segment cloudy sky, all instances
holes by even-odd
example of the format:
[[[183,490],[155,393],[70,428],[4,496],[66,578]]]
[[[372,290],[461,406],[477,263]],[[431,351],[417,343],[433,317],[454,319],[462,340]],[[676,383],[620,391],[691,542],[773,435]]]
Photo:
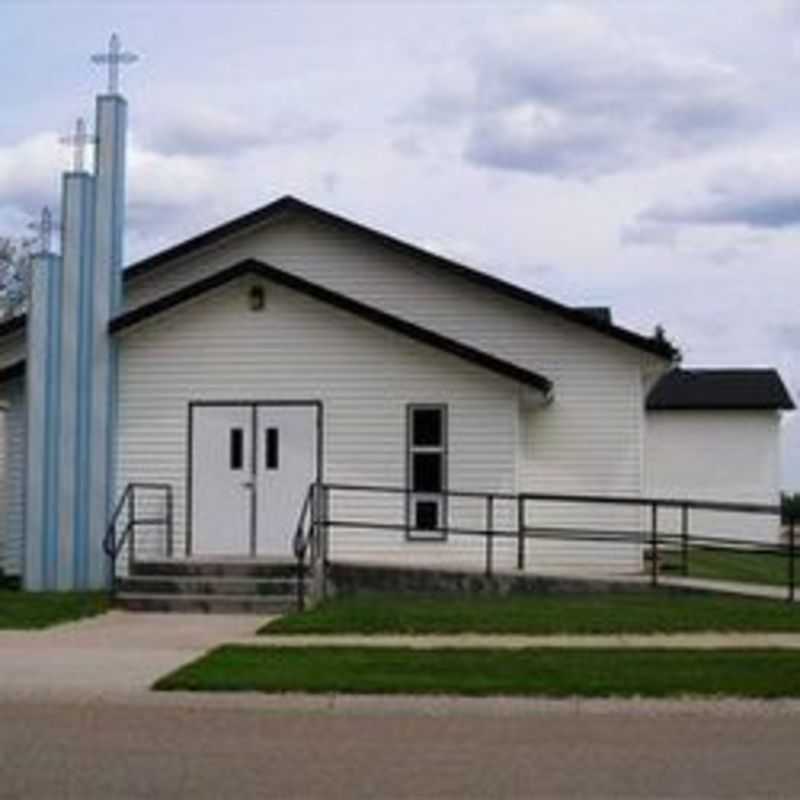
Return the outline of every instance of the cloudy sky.
[[[42,203],[57,204],[58,172],[69,164],[69,152],[56,143],[80,114],[91,117],[93,93],[104,86],[104,73],[88,61],[115,29],[142,60],[124,71],[123,88],[131,104],[128,259],[137,258],[288,192],[572,304],[611,304],[617,321],[647,332],[660,323],[683,350],[688,366],[777,366],[800,398],[800,91],[800,1],[678,0],[641,2],[415,3],[135,3],[1,2],[0,7],[0,100],[0,234],[18,235]],[[785,423],[784,484],[800,491],[800,420]]]

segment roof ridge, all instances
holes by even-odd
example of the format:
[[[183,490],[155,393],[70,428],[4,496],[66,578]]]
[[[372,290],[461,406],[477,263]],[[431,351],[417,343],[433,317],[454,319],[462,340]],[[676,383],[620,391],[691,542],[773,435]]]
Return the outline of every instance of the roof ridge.
[[[773,367],[743,368],[692,368],[676,367],[664,373],[651,389],[647,397],[646,406],[649,411],[670,410],[794,410],[795,404],[777,369]]]
[[[309,203],[290,194],[286,194],[248,213],[241,215],[128,266],[123,273],[124,281],[132,280],[171,260],[180,258],[197,249],[202,248],[293,209],[311,214],[332,224],[342,226],[378,240],[387,246],[417,258],[421,258],[447,269],[463,278],[538,308],[558,315],[579,325],[665,359],[674,359],[677,354],[676,349],[666,341],[645,335],[599,319],[551,298],[403,240],[397,237]]]

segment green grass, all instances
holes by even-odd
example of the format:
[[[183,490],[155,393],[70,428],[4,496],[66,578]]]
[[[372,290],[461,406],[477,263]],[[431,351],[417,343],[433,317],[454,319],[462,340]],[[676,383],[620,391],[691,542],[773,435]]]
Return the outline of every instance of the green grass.
[[[692,548],[689,553],[689,577],[762,584],[787,587],[788,583],[788,560],[785,556],[767,553],[758,553],[727,551],[710,551]],[[669,557],[668,563],[678,568],[680,562],[678,554]],[[800,557],[795,559],[797,579],[800,583]]]
[[[800,631],[800,605],[790,606],[784,602],[740,597],[655,591],[574,595],[528,595],[468,597],[364,594],[329,600],[309,611],[282,617],[267,624],[260,632],[266,634],[450,634],[467,632],[528,635],[680,632],[695,631]]]
[[[230,646],[225,646],[159,680],[153,688],[159,690],[398,694],[508,695],[609,697],[614,696],[733,696],[771,698],[800,696],[800,653],[786,650],[592,650],[560,649],[489,650],[467,649],[416,650],[400,648],[335,647],[311,648]]]
[[[0,630],[12,630],[41,629],[62,623],[96,615],[105,612],[108,608],[108,598],[104,593],[93,592],[33,593],[0,589]]]

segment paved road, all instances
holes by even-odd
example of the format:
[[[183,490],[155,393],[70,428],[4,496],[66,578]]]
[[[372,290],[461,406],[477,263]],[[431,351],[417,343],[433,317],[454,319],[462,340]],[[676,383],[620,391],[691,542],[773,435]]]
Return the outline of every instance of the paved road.
[[[265,698],[235,697],[200,698],[169,694],[155,701],[3,701],[0,707],[0,798],[194,798],[326,798],[693,798],[796,798],[800,793],[800,707],[796,704],[727,703],[686,706],[679,703],[561,703],[537,701]]]

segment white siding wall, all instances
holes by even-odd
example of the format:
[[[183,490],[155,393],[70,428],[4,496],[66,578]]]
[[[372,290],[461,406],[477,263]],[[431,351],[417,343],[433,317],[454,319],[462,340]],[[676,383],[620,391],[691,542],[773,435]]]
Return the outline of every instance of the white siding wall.
[[[6,563],[8,543],[7,526],[7,497],[8,493],[7,480],[7,453],[6,449],[7,439],[7,419],[8,415],[4,402],[0,407],[0,571],[6,569]]]
[[[121,337],[118,492],[128,481],[168,481],[176,487],[176,552],[181,553],[185,534],[188,402],[192,400],[245,400],[318,399],[324,403],[324,476],[326,480],[403,487],[405,479],[406,403],[441,402],[449,404],[450,487],[512,492],[516,485],[516,445],[519,435],[518,386],[485,370],[286,289],[268,284],[266,309],[260,313],[247,311],[247,291],[254,281],[244,279],[132,329]],[[405,544],[403,532],[362,532],[335,535],[333,554],[335,558],[377,560],[403,559],[433,564],[480,564],[482,543],[455,537],[446,544]],[[401,500],[354,498],[360,502],[334,503],[333,516],[403,523]],[[454,503],[450,524],[482,524],[483,507],[475,503]],[[138,550],[145,555],[161,553],[161,543],[153,537]],[[498,509],[498,523],[511,527],[510,509]],[[498,567],[504,558],[498,551]]]
[[[23,477],[20,471],[24,468],[24,378],[12,380],[0,388],[0,399],[10,410],[0,413],[0,567],[8,574],[19,575],[22,565],[23,530]],[[0,369],[26,358],[26,340],[24,330],[0,339]]]
[[[24,379],[16,379],[5,384],[2,388],[2,399],[8,406],[8,411],[2,414],[4,425],[3,433],[5,449],[2,493],[3,501],[3,514],[0,518],[0,565],[8,575],[21,575],[23,560],[24,536],[24,493],[25,453],[25,392]]]
[[[647,414],[647,492],[656,496],[770,504],[778,504],[780,487],[780,418],[777,411],[658,411]],[[691,528],[693,532],[738,538],[774,540],[779,534],[780,524],[774,518],[734,513],[692,511]],[[672,521],[663,520],[678,529],[677,513]]]
[[[318,222],[296,220],[276,223],[259,232],[238,237],[199,256],[165,266],[127,287],[126,305],[130,308],[245,258],[254,257],[406,318],[545,374],[555,382],[555,403],[544,412],[532,411],[521,435],[518,490],[635,495],[643,489],[643,417],[642,370],[659,366],[660,361],[623,344],[452,275],[445,270],[369,242],[364,238]],[[630,547],[549,545],[541,546],[549,562],[567,567],[592,565],[602,570],[639,567],[639,549]],[[638,528],[639,515],[630,511],[613,513],[592,509],[590,522],[595,526],[624,525]],[[586,509],[539,509],[541,522],[558,521],[586,525]],[[491,480],[491,464],[479,465],[484,484]]]

